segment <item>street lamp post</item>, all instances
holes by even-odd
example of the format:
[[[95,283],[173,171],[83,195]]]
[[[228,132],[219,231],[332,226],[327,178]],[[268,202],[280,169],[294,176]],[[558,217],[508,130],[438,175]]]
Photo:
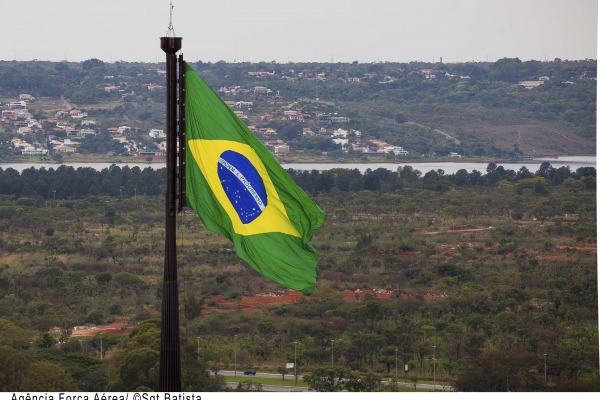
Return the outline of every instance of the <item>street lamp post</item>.
[[[433,345],[433,376],[434,386],[434,390],[436,390],[436,355],[435,350],[436,352],[436,347],[437,346]]]
[[[236,378],[237,374],[237,340],[236,342],[237,334],[234,338],[234,375]]]
[[[547,353],[545,353],[543,354],[544,358],[544,369],[545,385],[547,385]]]
[[[396,347],[395,352],[395,383],[397,386],[398,382],[398,350]]]
[[[199,362],[200,346],[200,336],[197,336],[197,359]]]
[[[294,372],[295,382],[295,386],[297,386],[297,343],[299,342],[295,341],[294,342]]]
[[[335,340],[332,339],[331,342],[332,346],[331,344],[331,365],[333,368],[334,352],[334,344]]]

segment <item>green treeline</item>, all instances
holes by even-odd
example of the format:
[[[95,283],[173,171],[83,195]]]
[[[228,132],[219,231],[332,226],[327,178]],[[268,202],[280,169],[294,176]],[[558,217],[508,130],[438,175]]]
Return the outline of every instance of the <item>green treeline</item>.
[[[89,196],[95,196],[100,195],[133,197],[137,195],[147,195],[152,196],[161,194],[165,185],[166,169],[159,169],[132,167],[121,167],[114,165],[109,168],[98,171],[92,168],[74,168],[66,165],[62,165],[54,169],[37,169],[33,167],[25,170],[20,174],[16,170],[9,168],[5,170],[0,169],[0,194],[10,195],[18,197],[37,197],[47,199],[79,199]]]
[[[591,167],[582,167],[573,172],[567,167],[554,168],[549,162],[543,162],[536,172],[530,172],[525,166],[516,172],[490,162],[485,174],[475,170],[469,172],[463,169],[447,176],[443,170],[432,170],[424,174],[407,165],[395,172],[382,168],[374,170],[367,170],[364,174],[356,169],[334,169],[326,171],[288,171],[298,184],[308,193],[326,193],[337,190],[345,192],[354,192],[363,190],[380,191],[392,191],[402,189],[405,185],[415,184],[419,187],[440,191],[448,190],[453,187],[474,186],[495,186],[499,181],[515,182],[522,181],[519,186],[523,188],[531,185],[538,191],[545,191],[548,185],[560,185],[566,180],[577,181],[588,189],[595,188],[596,169]],[[45,199],[79,199],[89,196],[105,195],[109,196],[132,197],[139,195],[147,195],[152,196],[160,194],[165,186],[165,169],[111,166],[100,171],[90,168],[75,168],[62,164],[57,169],[33,168],[26,169],[20,174],[12,168],[0,169],[0,194],[21,197],[37,197]]]

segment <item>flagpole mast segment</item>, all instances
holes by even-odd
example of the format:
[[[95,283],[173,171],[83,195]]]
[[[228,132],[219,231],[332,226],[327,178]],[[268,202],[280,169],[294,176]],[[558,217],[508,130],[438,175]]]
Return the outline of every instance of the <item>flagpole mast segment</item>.
[[[177,59],[176,54],[182,47],[182,37],[169,36],[160,38],[161,48],[166,54],[166,113],[167,145],[166,158],[167,176],[165,214],[165,243],[164,274],[162,299],[160,361],[159,391],[163,392],[172,391],[181,391],[181,374],[178,295],[176,247],[177,181],[177,145],[178,111],[177,96],[178,90]]]
[[[178,161],[179,159],[178,172],[179,184],[177,198],[178,196],[178,212],[181,212],[186,205],[186,131],[185,127],[186,123],[185,118],[185,70],[186,72],[185,62],[181,53],[178,58],[179,72],[179,101],[178,136]]]

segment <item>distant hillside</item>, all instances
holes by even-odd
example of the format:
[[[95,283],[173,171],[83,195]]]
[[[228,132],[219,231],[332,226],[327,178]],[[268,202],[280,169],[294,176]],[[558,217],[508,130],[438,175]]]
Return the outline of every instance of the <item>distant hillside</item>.
[[[402,149],[401,157],[408,159],[448,156],[451,152],[467,157],[517,158],[527,156],[570,154],[596,154],[596,60],[539,62],[505,58],[492,63],[443,64],[439,63],[304,63],[296,64],[254,63],[192,63],[196,70],[264,141],[289,146],[289,156],[327,153],[338,160],[345,158],[366,158],[365,154],[390,158],[389,149]],[[164,63],[105,63],[95,58],[82,63],[20,62],[0,62],[0,108],[8,112],[7,103],[26,93],[37,99],[28,103],[30,117],[19,118],[32,126],[32,130],[20,129],[26,143],[43,146],[49,135],[70,137],[70,131],[81,131],[81,119],[74,119],[70,112],[76,109],[95,122],[96,134],[104,133],[103,139],[74,138],[76,151],[131,155],[141,151],[159,151],[160,139],[147,137],[150,129],[164,129]],[[19,117],[4,112],[0,131],[5,143],[17,136]],[[131,128],[117,141],[124,146],[100,144],[101,140],[109,140],[119,126]],[[63,119],[62,110],[70,119],[64,131],[57,129],[57,120]],[[58,109],[43,105],[41,98],[60,100]],[[6,145],[0,145],[0,156],[19,152]],[[43,122],[36,125],[31,120]]]

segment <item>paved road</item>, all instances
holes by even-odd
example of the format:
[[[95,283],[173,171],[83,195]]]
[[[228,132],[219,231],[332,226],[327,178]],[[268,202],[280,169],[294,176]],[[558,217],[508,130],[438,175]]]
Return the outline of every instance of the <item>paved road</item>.
[[[242,371],[218,371],[219,375],[232,377],[234,376],[251,378],[255,377],[260,378],[278,379],[282,384],[284,383],[281,379],[281,374],[263,373],[257,372],[256,375],[244,375]],[[273,385],[262,384],[262,388],[264,391],[275,392],[306,392],[310,390],[306,387],[285,386],[273,384]],[[294,380],[293,374],[285,374],[285,385],[293,384]],[[236,388],[239,384],[236,382],[227,382],[227,386],[231,388]],[[298,376],[298,381],[302,380],[302,376]]]
[[[282,377],[281,374],[263,373],[257,372],[256,375],[244,375],[243,371],[233,371],[225,370],[223,371],[219,371],[218,374],[224,376],[228,376],[247,377],[249,378],[256,377],[273,379],[277,379],[281,380]],[[288,381],[293,382],[294,378],[293,374],[285,374],[285,381],[288,382]],[[297,380],[301,381],[303,376],[299,375]]]
[[[304,387],[284,386],[270,385],[266,385],[262,384],[262,390],[270,392],[308,392],[310,388]],[[234,389],[238,386],[238,382],[226,382],[227,386]]]
[[[305,392],[310,390],[305,387],[284,386],[274,385],[264,385],[263,383],[262,387],[264,391],[287,392]],[[417,383],[415,387],[418,389],[444,391],[453,391],[452,387],[439,384],[435,385],[431,384],[425,384]],[[258,377],[262,378],[279,379],[281,382],[281,374],[263,373],[257,372],[256,375],[246,375],[247,378]],[[227,376],[233,376],[244,377],[243,371],[219,371],[218,375]],[[400,382],[397,385],[408,388],[414,388],[415,384]],[[294,378],[292,374],[288,375],[285,375],[285,380],[288,384],[293,383]],[[230,382],[227,385],[234,388],[239,384],[236,382]],[[302,381],[302,376],[298,375],[298,381]],[[390,384],[387,381],[383,383]]]

